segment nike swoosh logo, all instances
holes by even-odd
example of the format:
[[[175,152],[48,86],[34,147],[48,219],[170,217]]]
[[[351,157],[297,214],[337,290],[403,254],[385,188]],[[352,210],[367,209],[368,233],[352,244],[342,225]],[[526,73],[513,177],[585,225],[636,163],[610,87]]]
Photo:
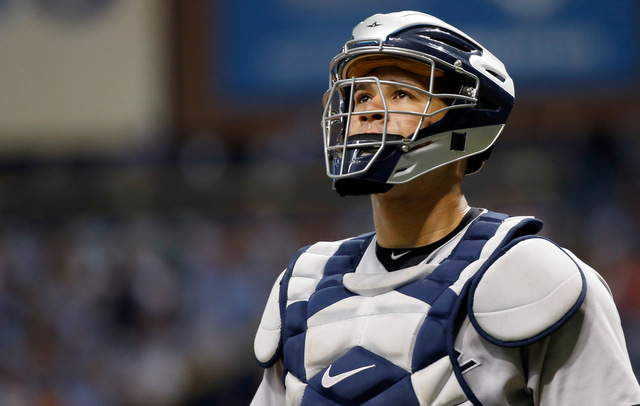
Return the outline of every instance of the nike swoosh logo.
[[[358,373],[376,366],[375,364],[370,365],[359,368],[349,371],[333,376],[330,375],[331,366],[327,369],[323,375],[321,382],[322,386],[327,389],[352,376]]]
[[[412,251],[410,250],[409,250],[402,253],[396,255],[395,252],[392,252],[391,254],[391,258],[392,260],[396,260]]]

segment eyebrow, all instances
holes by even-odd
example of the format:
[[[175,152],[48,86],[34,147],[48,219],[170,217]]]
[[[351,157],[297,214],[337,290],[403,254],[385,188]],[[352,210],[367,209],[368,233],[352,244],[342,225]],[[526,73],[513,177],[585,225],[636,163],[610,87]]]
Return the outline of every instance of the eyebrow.
[[[390,83],[385,85],[397,86],[396,87],[405,85],[408,86],[413,86],[418,87],[424,90],[428,90],[429,83],[427,81],[425,89],[424,84],[417,81],[410,80],[406,82],[395,81],[397,83]],[[361,91],[370,91],[374,88],[377,89],[377,85],[371,82],[366,82],[362,83],[357,83],[354,88],[354,92]]]
[[[356,91],[368,90],[372,88],[374,84],[370,83],[357,83],[354,89]]]

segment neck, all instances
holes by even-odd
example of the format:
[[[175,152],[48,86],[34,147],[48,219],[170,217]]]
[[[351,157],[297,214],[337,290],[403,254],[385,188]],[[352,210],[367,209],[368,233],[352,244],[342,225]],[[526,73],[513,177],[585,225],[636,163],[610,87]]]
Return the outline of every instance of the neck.
[[[467,202],[461,190],[461,177],[450,171],[451,176],[447,176],[447,172],[437,170],[406,184],[396,185],[388,192],[383,194],[372,195],[372,203],[376,233],[379,245],[388,248],[409,248],[423,246],[433,243],[445,237],[457,226],[469,209]]]

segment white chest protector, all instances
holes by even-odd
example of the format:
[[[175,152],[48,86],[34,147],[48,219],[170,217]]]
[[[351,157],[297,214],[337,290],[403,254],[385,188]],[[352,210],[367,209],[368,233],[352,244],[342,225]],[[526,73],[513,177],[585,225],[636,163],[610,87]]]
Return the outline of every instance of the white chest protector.
[[[535,342],[559,328],[577,311],[585,297],[586,287],[582,271],[565,251],[548,240],[534,235],[541,227],[541,222],[531,218],[510,218],[505,215],[488,212],[474,220],[444,259],[430,259],[425,263],[388,273],[375,259],[373,233],[333,243],[321,242],[299,251],[274,287],[256,337],[255,350],[259,363],[266,368],[282,359],[288,405],[443,405],[480,404],[464,381],[464,367],[460,367],[454,343],[459,323],[467,316],[483,338],[498,346],[520,346]]]

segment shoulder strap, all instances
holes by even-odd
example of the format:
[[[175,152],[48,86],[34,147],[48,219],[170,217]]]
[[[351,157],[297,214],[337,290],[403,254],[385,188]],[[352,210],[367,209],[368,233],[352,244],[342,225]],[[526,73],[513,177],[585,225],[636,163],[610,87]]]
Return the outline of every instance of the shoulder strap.
[[[457,316],[461,312],[469,281],[494,250],[496,246],[507,244],[514,236],[527,232],[534,232],[540,229],[541,222],[532,218],[512,218],[500,213],[489,212],[481,215],[470,224],[456,246],[428,277],[399,289],[399,292],[427,303],[431,306],[426,321],[418,333],[416,341],[426,344],[415,347],[412,364],[415,369],[419,370],[426,367],[449,352],[453,355],[453,343],[444,342],[442,337],[449,337],[453,340],[458,327]]]
[[[297,341],[303,340],[302,334],[305,330],[308,310],[307,305],[309,296],[314,292],[318,283],[324,276],[350,272],[356,268],[374,234],[368,233],[352,238],[335,242],[320,242],[300,250],[296,254],[285,271],[280,283],[279,298],[279,304],[281,324],[281,337],[276,359],[281,356],[290,341],[289,347],[296,348],[290,351],[291,357],[284,365],[284,371],[292,370],[296,376],[304,376],[303,361],[303,354],[299,352],[305,348],[297,345]]]

